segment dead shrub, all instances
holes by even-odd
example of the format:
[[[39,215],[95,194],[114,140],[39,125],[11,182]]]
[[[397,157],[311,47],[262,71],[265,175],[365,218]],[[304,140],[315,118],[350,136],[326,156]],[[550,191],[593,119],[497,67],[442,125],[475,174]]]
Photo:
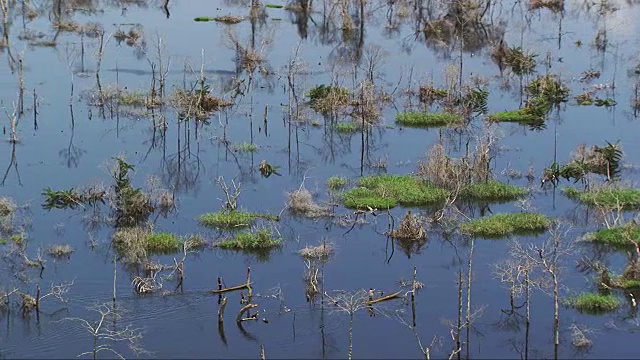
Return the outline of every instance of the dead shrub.
[[[412,214],[410,209],[403,218],[400,223],[397,229],[395,229],[391,232],[390,236],[395,239],[406,240],[423,240],[426,236],[426,232],[423,227],[419,218]]]
[[[564,0],[530,0],[529,7],[530,10],[533,10],[542,8],[546,8],[550,10],[555,13],[560,12],[564,10]]]
[[[121,228],[113,234],[113,243],[122,261],[129,264],[138,264],[145,263],[147,259],[147,253],[145,249],[145,240],[152,232],[149,226],[143,227],[133,227]]]
[[[170,99],[171,103],[184,118],[193,118],[200,120],[208,118],[211,113],[232,105],[232,102],[216,97],[210,94],[206,85],[204,90],[196,90],[192,91],[181,89],[176,90]]]
[[[0,217],[9,217],[13,215],[14,214],[17,207],[16,205],[11,199],[7,198],[0,198]]]
[[[333,214],[328,207],[319,205],[313,198],[312,194],[302,185],[300,188],[288,194],[288,201],[287,205],[292,212],[309,218],[315,218],[333,216]]]
[[[335,249],[332,243],[324,242],[316,246],[307,246],[298,252],[303,259],[311,261],[314,260],[325,262],[329,260],[331,256],[335,253]]]
[[[49,248],[48,253],[51,256],[57,258],[69,257],[74,251],[74,250],[71,246],[67,244],[62,244],[64,245],[54,245]]]

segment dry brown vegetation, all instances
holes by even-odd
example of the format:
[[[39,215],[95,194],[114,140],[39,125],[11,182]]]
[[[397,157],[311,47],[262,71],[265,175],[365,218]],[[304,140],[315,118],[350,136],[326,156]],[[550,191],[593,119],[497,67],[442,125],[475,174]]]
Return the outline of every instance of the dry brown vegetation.
[[[328,206],[321,206],[313,199],[313,195],[302,185],[299,189],[287,194],[288,199],[287,204],[288,208],[295,214],[296,214],[311,218],[315,218],[333,216],[333,214]]]
[[[418,241],[423,240],[426,236],[426,232],[424,228],[422,223],[418,217],[412,214],[410,209],[402,219],[397,229],[394,229],[390,234],[390,236],[396,239],[405,240],[413,240]]]
[[[48,250],[48,254],[53,257],[57,258],[68,257],[74,252],[74,250],[70,245],[66,244],[61,244],[63,245],[52,245]]]
[[[335,248],[333,244],[323,241],[324,242],[316,246],[311,246],[307,245],[305,248],[301,249],[298,253],[303,259],[310,260],[328,261],[335,252]]]

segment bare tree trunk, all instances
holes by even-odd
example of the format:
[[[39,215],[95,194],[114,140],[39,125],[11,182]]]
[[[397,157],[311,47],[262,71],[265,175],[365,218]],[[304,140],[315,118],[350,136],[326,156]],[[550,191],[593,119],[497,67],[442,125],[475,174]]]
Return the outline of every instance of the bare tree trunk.
[[[350,315],[349,334],[349,348],[348,359],[350,360],[352,359],[353,341],[352,333],[353,329],[353,315],[354,317],[353,311]]]
[[[470,345],[469,347],[470,339],[471,312],[471,292],[472,270],[472,260],[475,240],[472,238],[471,242],[468,265],[467,291],[467,296],[466,319],[466,356],[468,360],[470,357]]]

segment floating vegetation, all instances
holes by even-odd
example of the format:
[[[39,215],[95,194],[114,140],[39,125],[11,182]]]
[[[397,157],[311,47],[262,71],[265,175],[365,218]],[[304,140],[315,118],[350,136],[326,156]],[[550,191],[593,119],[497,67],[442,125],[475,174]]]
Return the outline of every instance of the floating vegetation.
[[[214,96],[210,93],[211,89],[208,85],[204,85],[199,89],[192,91],[181,89],[177,89],[173,94],[171,98],[171,102],[178,111],[181,118],[186,119],[193,118],[201,120],[209,117],[211,113],[233,105],[233,102],[222,99]]]
[[[491,180],[485,183],[476,183],[471,185],[463,191],[463,196],[476,200],[489,201],[509,201],[517,199],[527,195],[529,192],[527,189],[495,180]]]
[[[538,55],[526,52],[522,48],[518,47],[513,47],[511,48],[506,48],[504,51],[504,56],[503,60],[505,64],[509,66],[516,75],[523,75],[530,74],[534,71],[537,64],[535,58]]]
[[[341,87],[321,84],[316,86],[310,90],[307,96],[309,97],[309,106],[314,110],[321,113],[326,113],[334,111],[349,104],[349,93],[348,89]]]
[[[223,241],[217,244],[217,246],[224,249],[241,250],[267,250],[281,245],[282,241],[282,237],[273,237],[272,231],[268,229],[263,229],[253,232],[246,232],[235,234],[232,239]]]
[[[565,178],[566,180],[573,179],[577,182],[585,177],[589,173],[604,175],[609,179],[615,179],[619,178],[620,172],[620,163],[623,156],[623,152],[619,144],[612,144],[608,142],[605,147],[594,146],[588,149],[583,143],[574,151],[570,162],[560,167],[555,161],[550,167],[544,169],[543,176],[543,181],[549,181],[556,182],[561,178]]]
[[[533,113],[527,108],[520,109],[514,110],[494,113],[488,116],[487,119],[492,122],[514,122],[521,123],[527,125],[533,125],[538,124],[544,121],[545,117],[535,113]]]
[[[550,220],[547,216],[537,213],[530,213],[521,212],[517,213],[509,213],[497,214],[473,220],[460,226],[460,231],[464,234],[477,237],[490,238],[501,238],[509,235],[534,234],[544,232],[550,224]]]
[[[346,207],[358,209],[372,207],[370,208],[386,209],[394,207],[399,204],[405,206],[421,206],[434,204],[443,201],[447,195],[447,191],[436,187],[429,183],[411,175],[376,175],[360,178],[358,181],[358,187],[347,191],[341,196]]]
[[[548,74],[539,76],[530,82],[525,87],[525,91],[532,97],[534,102],[537,100],[540,106],[545,106],[549,107],[568,101],[569,93],[570,91],[568,87],[563,84],[556,76]]]
[[[52,190],[49,186],[43,190],[42,195],[47,197],[42,205],[43,208],[48,210],[53,209],[66,209],[68,208],[73,209],[84,204],[93,205],[100,203],[104,204],[107,192],[103,190],[89,188],[82,191],[78,191],[73,188],[66,190]]]
[[[615,250],[622,251],[633,251],[640,242],[640,226],[629,223],[622,226],[618,226],[604,229],[600,229],[586,235],[586,239],[596,244],[602,245]]]
[[[182,245],[183,239],[179,236],[165,232],[160,233],[155,233],[147,235],[144,239],[144,247],[147,252],[152,253],[171,253],[179,250],[181,243]]]
[[[143,28],[137,25],[130,28],[129,31],[126,31],[119,29],[115,32],[113,36],[119,44],[124,41],[128,46],[132,46],[138,44],[143,39],[144,35]]]
[[[434,102],[443,100],[451,96],[448,91],[444,89],[439,89],[430,84],[431,85],[423,85],[419,87],[419,91],[418,95],[420,101],[430,107]]]
[[[586,92],[575,97],[577,104],[583,106],[594,105],[600,107],[612,107],[618,104],[614,99],[608,98],[604,99],[593,96],[593,92]]]
[[[580,190],[570,187],[563,189],[564,194],[568,197],[590,206],[597,206],[614,209],[619,208],[623,210],[632,210],[640,208],[640,189],[609,186],[607,187],[593,188],[589,190]]]
[[[238,152],[254,152],[258,150],[258,147],[254,144],[244,142],[234,146],[234,150]]]
[[[252,225],[256,219],[261,218],[275,221],[279,221],[279,217],[237,210],[230,211],[225,209],[224,211],[214,212],[204,214],[199,217],[198,218],[199,223],[205,226],[222,229],[239,228],[248,227]]]
[[[396,123],[404,126],[413,127],[437,127],[459,125],[464,121],[464,117],[458,114],[446,113],[437,113],[415,112],[407,112],[403,113],[399,113],[396,118]]]
[[[62,244],[64,245],[52,245],[47,251],[50,256],[57,258],[69,257],[74,251],[74,250],[71,246],[67,244]]]
[[[194,18],[194,21],[199,22],[206,22],[213,21],[220,22],[226,24],[236,24],[241,22],[245,20],[244,17],[239,16],[235,16],[225,15],[227,16],[211,17],[198,17]]]
[[[12,216],[15,212],[17,207],[15,203],[10,199],[5,197],[0,197],[0,218],[7,218]]]
[[[282,5],[270,4],[266,4],[265,6],[266,8],[281,9],[286,7]]]
[[[340,133],[352,133],[357,131],[358,129],[357,125],[353,122],[339,122],[334,125],[335,130]]]
[[[267,178],[273,175],[281,176],[281,174],[277,172],[279,171],[277,170],[281,168],[281,166],[272,165],[267,162],[266,160],[262,160],[259,166],[259,170],[261,174],[261,176]]]
[[[333,176],[326,180],[327,187],[331,190],[338,190],[344,187],[348,184],[348,179],[344,177],[337,176]]]
[[[566,302],[578,311],[596,315],[599,314],[615,311],[620,305],[620,300],[612,294],[588,293],[583,293],[570,299]]]

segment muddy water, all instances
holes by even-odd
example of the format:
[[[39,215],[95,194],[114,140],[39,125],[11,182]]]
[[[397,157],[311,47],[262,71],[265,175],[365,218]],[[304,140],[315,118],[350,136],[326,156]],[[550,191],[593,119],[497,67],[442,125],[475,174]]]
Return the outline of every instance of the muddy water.
[[[399,4],[390,12],[387,3],[367,3],[363,37],[356,30],[350,38],[340,30],[341,20],[329,3],[314,2],[310,18],[283,9],[267,8],[263,18],[228,26],[215,22],[193,22],[196,16],[249,15],[249,2],[196,0],[170,3],[168,17],[158,2],[130,1],[77,2],[75,10],[62,11],[63,19],[81,24],[99,23],[106,31],[99,81],[102,87],[117,86],[146,92],[151,82],[151,62],[158,62],[157,37],[162,38],[161,56],[167,68],[167,94],[199,80],[201,66],[213,93],[230,99],[235,82],[241,83],[233,108],[213,114],[205,125],[186,127],[172,107],[155,112],[119,113],[89,105],[88,97],[95,93],[99,39],[72,32],[59,32],[52,25],[58,1],[30,2],[38,17],[24,19],[22,2],[10,2],[9,26],[10,52],[5,48],[0,59],[0,99],[10,112],[19,88],[19,71],[13,59],[24,59],[25,113],[18,125],[19,143],[1,142],[0,170],[8,169],[0,194],[26,205],[28,253],[66,242],[77,250],[66,260],[48,259],[42,278],[32,270],[26,283],[13,277],[7,264],[2,287],[34,292],[36,282],[48,290],[49,284],[73,280],[66,304],[47,298],[39,320],[33,314],[24,319],[15,304],[2,317],[0,355],[10,358],[69,358],[92,349],[92,337],[71,318],[98,319],[87,307],[113,299],[113,254],[109,241],[113,228],[86,229],[87,210],[42,210],[42,188],[65,189],[98,182],[110,185],[110,159],[123,153],[136,170],[132,180],[141,187],[149,176],[156,176],[164,187],[175,190],[179,209],[165,217],[152,217],[155,230],[184,234],[200,233],[213,241],[222,235],[198,226],[196,216],[219,208],[224,195],[214,180],[219,176],[242,181],[241,208],[278,215],[286,204],[286,194],[304,184],[322,200],[329,199],[325,181],[330,175],[356,177],[383,171],[394,175],[412,172],[428,147],[442,139],[453,155],[464,153],[468,136],[461,132],[402,128],[394,125],[395,114],[408,104],[405,89],[432,81],[442,86],[447,68],[462,66],[462,79],[480,76],[488,81],[490,113],[520,106],[519,78],[502,74],[490,57],[489,39],[500,39],[538,54],[537,74],[556,73],[571,87],[573,97],[590,86],[579,81],[583,71],[594,69],[602,74],[590,84],[615,84],[615,88],[598,94],[616,99],[616,107],[576,107],[574,99],[551,114],[545,130],[533,131],[515,124],[499,124],[499,152],[493,164],[498,179],[533,188],[530,206],[550,216],[575,219],[574,238],[598,225],[585,210],[550,188],[540,189],[538,178],[530,184],[526,178],[510,179],[505,168],[526,173],[531,166],[538,177],[556,156],[564,163],[576,145],[621,141],[627,164],[639,164],[636,120],[630,105],[636,78],[629,74],[637,64],[637,6],[626,2],[607,2],[608,12],[598,3],[565,1],[563,14],[544,9],[529,11],[525,4],[508,2],[493,4],[486,14],[481,36],[465,37],[465,44],[440,42],[415,33],[415,3]],[[409,256],[383,236],[387,220],[368,217],[369,224],[352,228],[337,226],[332,219],[311,220],[292,216],[285,211],[277,226],[286,243],[266,260],[239,253],[208,249],[187,257],[183,290],[174,292],[175,283],[167,282],[165,294],[135,295],[130,281],[137,274],[118,264],[116,286],[118,305],[128,311],[120,321],[108,323],[111,330],[128,326],[144,329],[144,357],[181,358],[193,357],[258,358],[262,344],[268,358],[348,357],[349,316],[329,305],[308,304],[304,291],[305,264],[295,252],[307,245],[317,245],[324,237],[335,243],[337,253],[324,269],[326,291],[376,288],[390,294],[398,289],[398,280],[411,278],[414,266],[425,287],[417,295],[417,331],[425,347],[435,336],[432,357],[448,357],[453,347],[449,325],[457,321],[458,271],[466,272],[470,243],[463,239],[445,239],[434,231],[420,251]],[[361,134],[338,134],[323,125],[323,116],[305,109],[304,122],[290,131],[287,121],[289,59],[295,58],[300,95],[315,85],[335,80],[353,89],[366,77],[367,62],[377,53],[375,84],[390,94],[393,101],[383,107],[380,121],[369,137],[368,164],[361,164]],[[507,257],[507,241],[475,240],[471,310],[482,309],[469,333],[469,346],[462,349],[461,357],[520,358],[526,335],[523,322],[508,327],[508,292],[493,274],[493,264]],[[562,306],[560,357],[637,357],[629,347],[640,324],[624,294],[618,294],[624,304],[618,312],[593,317]],[[417,358],[422,356],[411,328],[397,319],[399,314],[409,321],[410,306],[397,300],[370,317],[365,309],[354,314],[353,355],[360,358]],[[247,266],[251,266],[260,319],[237,326],[233,318],[241,306],[238,294],[231,294],[223,330],[217,324],[217,297],[210,295],[219,275],[230,285],[243,282]],[[553,357],[552,299],[536,290],[531,301],[532,320],[528,341],[529,357]],[[575,260],[593,251],[583,246],[576,255],[563,260],[563,296],[592,289],[594,282],[576,271]],[[244,47],[254,47],[264,58],[265,73],[238,70],[229,28]],[[585,352],[574,349],[568,327],[574,323],[594,329],[593,346]],[[137,23],[144,36],[132,47],[108,35]],[[262,160],[281,167],[282,176],[261,177],[257,168]],[[259,147],[256,153],[234,152],[221,141],[225,137],[230,144],[253,143]],[[492,213],[520,211],[514,202],[491,206]],[[618,272],[624,264],[624,256],[606,255],[606,262]],[[603,52],[594,47],[596,33],[605,28],[607,45]],[[444,16],[445,10],[425,4],[424,17]],[[470,126],[471,134],[482,134],[485,120],[478,116]],[[623,171],[625,181],[637,182],[637,174],[631,166]],[[164,120],[168,125],[164,140],[153,124]],[[37,46],[32,43],[55,37],[56,47]],[[37,92],[37,130],[33,120],[33,89]],[[125,344],[114,344],[114,349],[132,357]],[[171,255],[154,257],[167,265],[174,261]],[[345,216],[353,212],[338,206],[335,212]],[[8,135],[8,121],[3,113],[0,117]],[[382,158],[385,169],[370,166]],[[393,209],[393,215],[403,216],[405,209]],[[263,119],[266,106],[268,126],[265,132]],[[356,6],[350,11],[358,25]],[[362,51],[360,63],[351,58]],[[271,296],[280,288],[280,299]]]

